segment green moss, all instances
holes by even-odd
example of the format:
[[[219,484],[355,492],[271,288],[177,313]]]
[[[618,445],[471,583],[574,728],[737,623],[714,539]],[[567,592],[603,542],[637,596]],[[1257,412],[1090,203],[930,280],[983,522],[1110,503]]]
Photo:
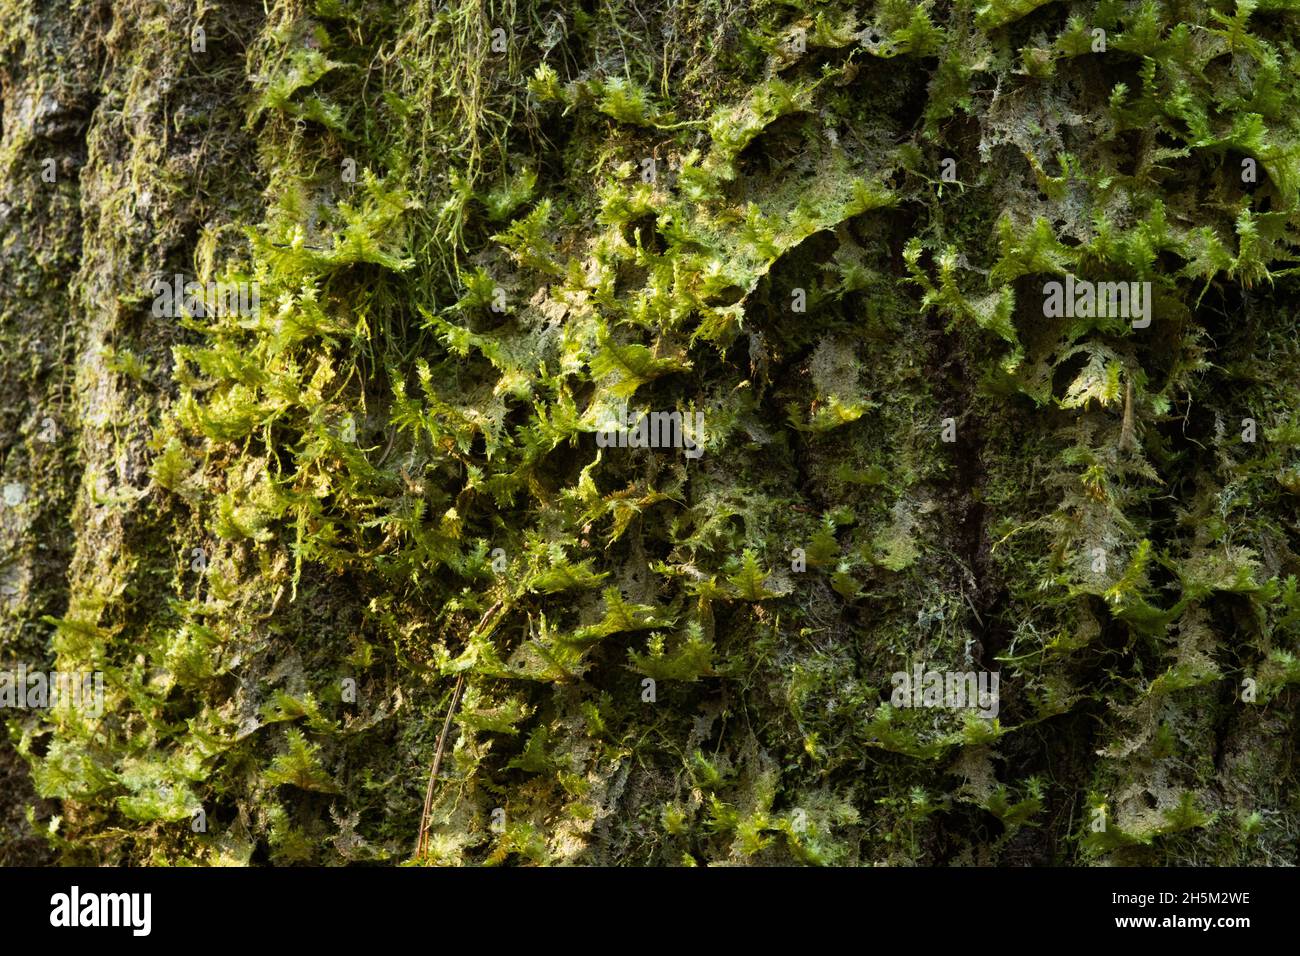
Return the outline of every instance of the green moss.
[[[77,264],[59,309],[115,298],[82,327],[73,476],[46,450],[5,437],[5,471],[42,487],[41,511],[76,532],[70,571],[24,593],[3,647],[30,650],[51,636],[54,664],[102,666],[112,689],[105,723],[11,721],[39,793],[63,805],[59,852],[83,862],[760,863],[1274,862],[1295,855],[1289,710],[1296,683],[1296,393],[1300,364],[1289,317],[1300,163],[1290,6],[1030,3],[884,3],[756,6],[740,13],[694,2],[567,12],[540,5],[274,5],[262,23],[212,22],[209,59],[189,55],[155,17],[128,4],[133,39],[111,41],[80,197],[15,193],[28,220],[99,209],[80,251],[50,246],[4,265],[6,370],[56,403],[68,384],[16,360],[32,329],[15,318]],[[919,661],[942,670],[1001,670],[999,716],[890,706],[890,675]],[[141,277],[175,272],[259,284],[260,314],[158,320]],[[1064,280],[1151,282],[1154,320],[1039,314],[1043,284]],[[623,406],[704,415],[703,453],[598,446],[595,436]],[[441,749],[425,853],[412,857],[430,768]],[[10,26],[2,41],[6,66],[21,61],[29,27]],[[40,144],[13,138],[4,167],[32,161]],[[31,562],[36,530],[1,524]],[[159,105],[176,82],[185,116]]]

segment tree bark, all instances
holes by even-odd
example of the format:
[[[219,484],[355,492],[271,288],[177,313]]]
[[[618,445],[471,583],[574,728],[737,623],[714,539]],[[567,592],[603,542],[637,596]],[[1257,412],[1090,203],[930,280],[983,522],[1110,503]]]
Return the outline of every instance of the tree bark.
[[[0,752],[0,862],[296,864],[418,862],[581,864],[1294,864],[1300,365],[1293,314],[1300,177],[1295,9],[1017,2],[744,5],[680,2],[222,3],[6,1],[0,22],[0,669],[103,675],[104,700],[67,711],[10,700]]]

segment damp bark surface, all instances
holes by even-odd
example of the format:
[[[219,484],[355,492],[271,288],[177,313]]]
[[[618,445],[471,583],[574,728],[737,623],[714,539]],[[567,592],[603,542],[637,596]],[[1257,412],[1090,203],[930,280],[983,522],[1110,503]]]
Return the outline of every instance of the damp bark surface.
[[[0,670],[102,674],[104,699],[84,708],[42,709],[0,685],[0,862],[12,864],[1294,865],[1300,828],[1295,748],[1300,656],[1300,340],[1294,319],[1300,219],[1300,3],[1117,2],[482,2],[61,3],[0,1]],[[944,687],[998,675],[995,709],[897,692],[917,667]],[[1150,315],[1103,309],[1104,296],[1049,308],[1049,286],[1139,283]]]

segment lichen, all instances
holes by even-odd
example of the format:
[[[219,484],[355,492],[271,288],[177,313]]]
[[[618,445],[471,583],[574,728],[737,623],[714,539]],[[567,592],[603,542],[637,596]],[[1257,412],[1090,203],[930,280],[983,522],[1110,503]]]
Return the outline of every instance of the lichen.
[[[1300,357],[1290,312],[1300,199],[1296,3],[990,2],[601,3],[595,11],[525,0],[438,4],[375,1],[205,5],[203,51],[179,6],[129,2],[69,20],[8,0],[0,34],[5,124],[0,214],[22,224],[0,249],[3,479],[33,489],[28,505],[0,509],[0,647],[6,656],[107,675],[105,716],[19,714],[7,722],[41,802],[30,823],[66,861],[94,863],[749,864],[1293,863],[1298,826],[1293,739],[1300,609],[1294,511],[1300,481]],[[1001,672],[1001,712],[993,717],[891,704],[890,675],[914,667]],[[257,314],[156,315],[150,282],[179,273],[197,281],[257,284]],[[1149,283],[1151,319],[1042,307],[1046,282]],[[655,411],[705,423],[697,451],[598,444],[600,432]],[[76,175],[45,185],[29,171],[58,144]],[[56,66],[81,24],[85,62]],[[58,442],[34,438],[46,416],[58,422]]]

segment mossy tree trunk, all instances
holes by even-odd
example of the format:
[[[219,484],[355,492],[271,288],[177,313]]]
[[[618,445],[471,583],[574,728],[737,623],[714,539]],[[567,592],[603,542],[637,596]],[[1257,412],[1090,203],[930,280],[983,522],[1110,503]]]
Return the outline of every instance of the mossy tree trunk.
[[[1299,3],[734,3],[353,2],[0,4],[0,665],[105,674],[103,713],[6,709],[0,860],[89,862],[992,863],[1295,863],[1300,348],[1293,311],[1300,179]],[[894,685],[919,670],[998,679],[995,707],[914,706]],[[216,301],[170,301],[174,281],[217,292]],[[1054,308],[1052,282],[1099,294]],[[417,852],[431,762],[444,751]],[[634,426],[657,412],[654,448]]]

